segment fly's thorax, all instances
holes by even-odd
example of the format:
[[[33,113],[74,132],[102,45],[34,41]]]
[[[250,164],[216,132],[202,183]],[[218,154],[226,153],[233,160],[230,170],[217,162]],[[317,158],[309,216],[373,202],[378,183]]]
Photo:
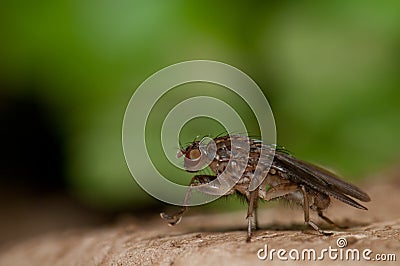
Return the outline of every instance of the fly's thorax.
[[[273,154],[271,147],[264,146],[260,141],[241,136],[235,136],[226,136],[213,139],[216,146],[216,151],[214,160],[211,162],[210,167],[215,174],[219,175],[224,172],[240,184],[250,183],[258,166],[260,167],[259,174],[263,180],[266,177],[270,170],[266,164],[259,165],[260,161],[260,155],[263,148],[267,149],[268,154]]]
[[[224,161],[215,159],[215,160],[212,161],[210,165],[209,165],[212,171],[217,175],[219,175],[223,173],[228,165],[229,160]]]

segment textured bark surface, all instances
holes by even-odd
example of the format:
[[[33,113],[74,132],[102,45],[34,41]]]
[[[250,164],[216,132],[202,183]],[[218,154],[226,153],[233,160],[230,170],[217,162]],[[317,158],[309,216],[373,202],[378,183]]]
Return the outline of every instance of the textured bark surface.
[[[394,178],[368,182],[360,186],[371,196],[372,201],[366,205],[370,210],[364,211],[353,208],[339,202],[334,201],[332,206],[328,209],[327,216],[339,224],[350,226],[345,230],[333,230],[328,225],[324,228],[335,233],[331,236],[322,236],[307,228],[302,222],[303,214],[300,208],[286,208],[281,204],[275,204],[269,208],[264,208],[262,203],[259,215],[262,230],[255,231],[252,243],[245,243],[246,235],[245,207],[242,212],[207,215],[188,213],[176,227],[170,227],[156,215],[147,221],[139,220],[132,217],[125,217],[118,222],[106,227],[93,227],[85,229],[61,231],[39,236],[3,247],[0,252],[0,265],[149,265],[153,264],[170,265],[246,265],[254,264],[265,265],[278,265],[309,264],[309,261],[281,261],[275,256],[273,260],[268,259],[263,261],[258,259],[257,252],[267,244],[269,249],[284,249],[288,251],[295,248],[299,250],[313,248],[318,252],[325,248],[338,248],[336,241],[341,237],[347,238],[347,245],[343,250],[356,248],[361,251],[367,248],[372,250],[371,258],[378,253],[392,253],[396,255],[397,262],[369,262],[372,265],[397,265],[400,258],[400,179],[398,173],[391,173]],[[310,263],[329,265],[338,264],[337,260],[332,260],[326,255],[324,260]],[[343,265],[364,265],[368,262],[361,260],[341,263]],[[324,223],[316,217],[312,217],[320,226]]]

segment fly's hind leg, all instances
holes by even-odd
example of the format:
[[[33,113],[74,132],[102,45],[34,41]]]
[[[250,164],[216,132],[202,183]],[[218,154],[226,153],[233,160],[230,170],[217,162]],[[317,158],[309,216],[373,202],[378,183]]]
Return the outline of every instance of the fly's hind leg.
[[[319,217],[329,224],[339,229],[348,229],[348,226],[342,226],[338,225],[330,219],[323,214],[322,210],[317,210],[318,214]]]
[[[330,235],[334,234],[330,232],[326,232],[320,229],[314,222],[310,220],[309,209],[310,209],[309,204],[309,202],[306,190],[304,186],[301,186],[301,190],[303,197],[303,201],[304,219],[306,224],[307,224],[315,230],[324,235]]]
[[[210,182],[216,178],[215,176],[207,175],[197,175],[192,178],[192,179],[190,183],[183,202],[182,207],[179,211],[170,215],[165,213],[164,212],[160,213],[161,218],[167,221],[170,226],[173,226],[177,224],[181,221],[182,217],[184,214],[188,209],[188,204],[191,196],[192,190],[192,188],[199,185],[206,184]]]

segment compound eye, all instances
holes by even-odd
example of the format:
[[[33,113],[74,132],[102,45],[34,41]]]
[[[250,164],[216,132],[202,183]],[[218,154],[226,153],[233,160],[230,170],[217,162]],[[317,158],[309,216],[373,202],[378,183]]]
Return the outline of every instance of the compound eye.
[[[194,160],[199,159],[201,156],[201,152],[197,149],[193,149],[195,150],[191,150],[189,153],[189,159]]]

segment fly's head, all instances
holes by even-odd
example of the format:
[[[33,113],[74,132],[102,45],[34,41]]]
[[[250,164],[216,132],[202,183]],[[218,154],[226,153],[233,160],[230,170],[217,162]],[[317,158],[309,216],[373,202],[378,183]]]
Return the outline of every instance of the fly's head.
[[[184,167],[186,171],[191,172],[196,172],[205,168],[212,162],[215,157],[216,151],[216,147],[215,143],[212,139],[208,138],[204,138],[200,141],[195,141],[190,144],[185,148],[181,149],[176,156],[179,158],[183,156],[184,158]]]
[[[179,158],[183,156],[184,156],[184,167],[186,171],[191,172],[196,172],[199,170],[197,166],[200,164],[201,158],[201,152],[199,148],[199,141],[195,141],[189,145],[184,149],[182,149],[178,152],[177,157]]]

